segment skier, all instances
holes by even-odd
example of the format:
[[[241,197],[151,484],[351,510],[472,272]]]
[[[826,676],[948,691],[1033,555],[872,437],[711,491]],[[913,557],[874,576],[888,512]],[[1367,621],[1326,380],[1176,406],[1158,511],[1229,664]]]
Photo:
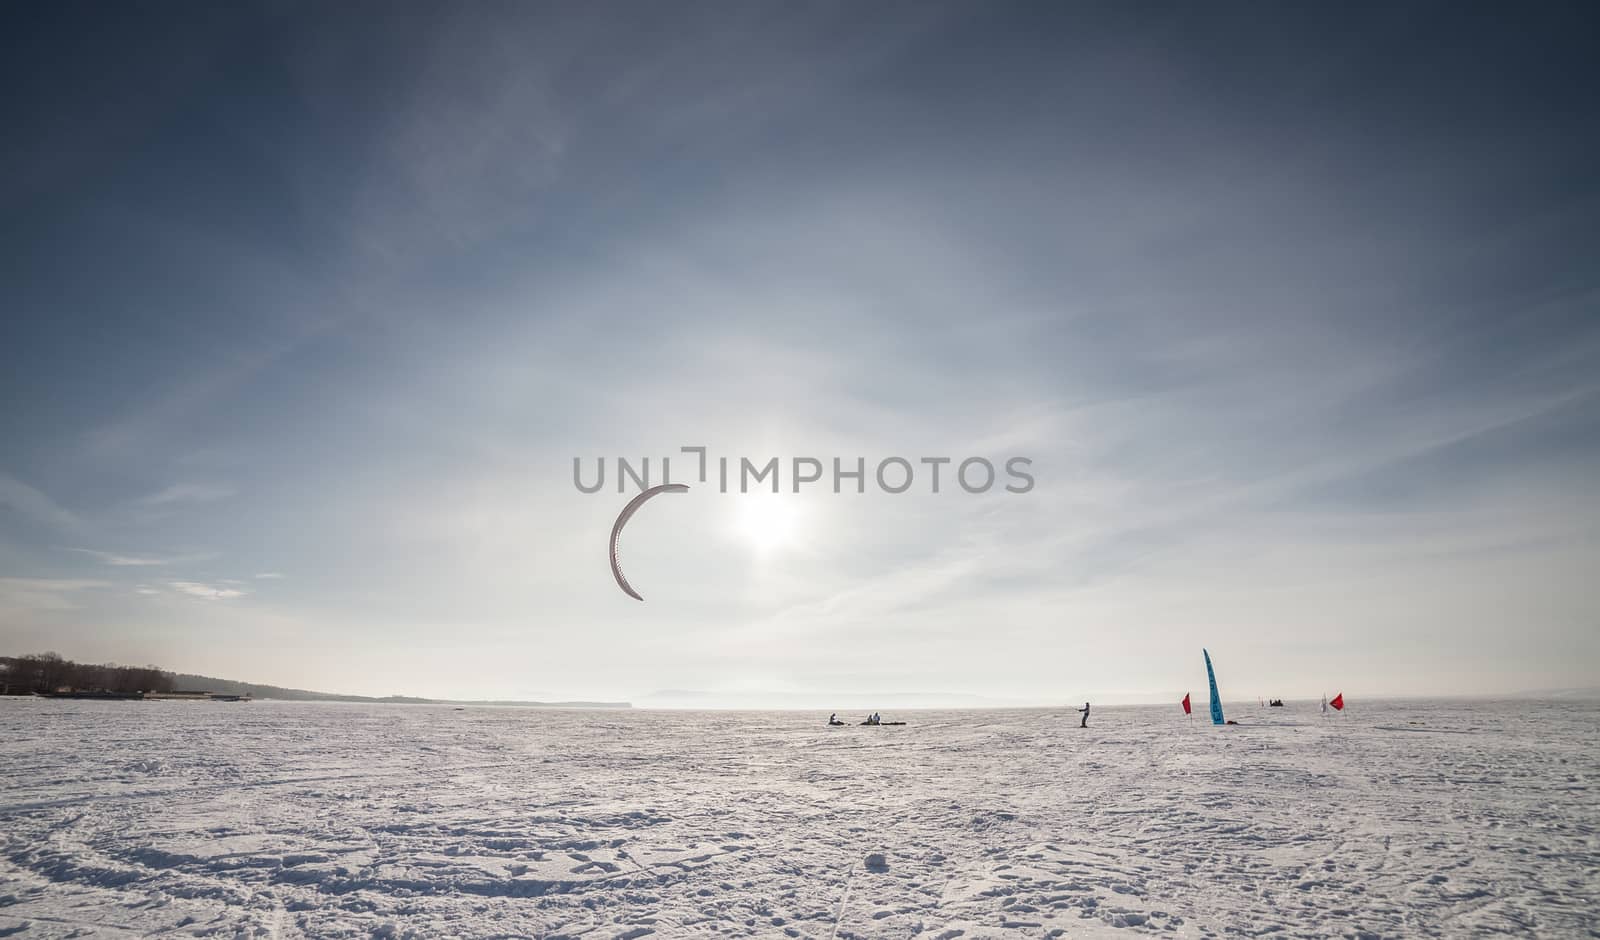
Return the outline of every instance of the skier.
[[[1079,710],[1082,716],[1082,720],[1080,726],[1082,728],[1086,728],[1090,709],[1090,703],[1086,701],[1084,708]]]

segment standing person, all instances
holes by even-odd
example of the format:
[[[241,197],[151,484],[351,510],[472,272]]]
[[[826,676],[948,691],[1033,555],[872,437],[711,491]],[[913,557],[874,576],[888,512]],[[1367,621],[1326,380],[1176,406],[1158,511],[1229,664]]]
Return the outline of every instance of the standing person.
[[[1080,726],[1082,728],[1086,728],[1090,709],[1090,703],[1086,702],[1084,707],[1079,710],[1082,716],[1082,720]]]

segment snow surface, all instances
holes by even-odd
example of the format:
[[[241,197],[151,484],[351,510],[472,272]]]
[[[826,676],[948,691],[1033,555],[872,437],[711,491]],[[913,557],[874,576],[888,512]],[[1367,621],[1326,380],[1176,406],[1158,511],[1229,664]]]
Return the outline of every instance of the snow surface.
[[[0,936],[633,937],[659,936],[952,937],[1264,934],[1462,936],[1500,931],[1572,937],[1600,932],[1600,704],[1575,702],[1358,702],[1349,714],[1322,719],[1315,703],[1229,707],[1243,725],[1221,729],[1184,719],[1177,707],[1096,708],[1086,731],[1074,710],[893,713],[906,727],[825,727],[826,713],[614,712],[287,703],[99,702],[0,698]]]

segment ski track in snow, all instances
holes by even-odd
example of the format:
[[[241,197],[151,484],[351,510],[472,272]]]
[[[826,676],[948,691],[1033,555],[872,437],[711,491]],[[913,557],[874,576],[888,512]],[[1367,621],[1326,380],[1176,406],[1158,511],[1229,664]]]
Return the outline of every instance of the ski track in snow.
[[[1184,719],[1177,707],[1096,708],[1086,731],[1073,709],[903,713],[907,727],[825,727],[825,714],[577,711],[287,703],[98,702],[0,698],[0,937],[640,937],[731,936],[978,938],[996,936],[1466,936],[1496,932],[1593,937],[1600,928],[1600,703],[1370,702],[1324,720],[1313,702],[1280,709],[1230,706],[1243,725],[1219,729]]]

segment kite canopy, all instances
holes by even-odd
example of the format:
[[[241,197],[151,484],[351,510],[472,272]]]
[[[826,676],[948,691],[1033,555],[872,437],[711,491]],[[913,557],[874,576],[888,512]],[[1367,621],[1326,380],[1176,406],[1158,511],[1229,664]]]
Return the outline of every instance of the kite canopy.
[[[1208,678],[1210,697],[1210,714],[1214,725],[1220,726],[1225,724],[1222,707],[1214,673],[1208,651],[1203,649]]]
[[[682,484],[668,484],[659,485],[645,489],[631,500],[623,509],[615,521],[611,532],[609,544],[609,561],[611,570],[618,585],[625,593],[637,600],[643,601],[643,597],[631,587],[621,570],[618,559],[618,543],[623,527],[646,501],[663,492],[686,492],[689,486]]]

